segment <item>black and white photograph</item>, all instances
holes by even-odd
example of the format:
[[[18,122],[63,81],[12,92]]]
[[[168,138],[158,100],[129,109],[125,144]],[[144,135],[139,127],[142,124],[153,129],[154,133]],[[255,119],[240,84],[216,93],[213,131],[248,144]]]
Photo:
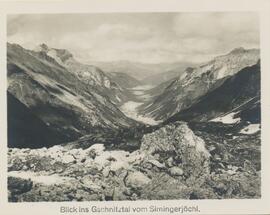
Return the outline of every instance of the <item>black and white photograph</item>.
[[[119,201],[158,200],[194,200],[261,199],[261,77],[260,20],[258,12],[236,11],[183,12],[127,12],[101,13],[8,14],[6,23],[7,27],[6,56],[7,78],[7,124],[8,131],[7,179],[7,202],[62,202]]]

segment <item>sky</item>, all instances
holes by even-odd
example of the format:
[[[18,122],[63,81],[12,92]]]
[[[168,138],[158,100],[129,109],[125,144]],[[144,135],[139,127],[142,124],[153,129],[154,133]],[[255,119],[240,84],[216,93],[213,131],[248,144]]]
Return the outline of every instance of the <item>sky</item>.
[[[205,12],[201,13],[121,13],[87,14],[38,14],[8,15],[7,32],[8,42],[19,44],[28,49],[32,49],[42,43],[54,48],[67,49],[72,52],[75,58],[84,62],[99,61],[118,61],[123,60],[148,63],[193,62],[203,62],[209,60],[214,56],[226,53],[237,47],[252,48],[259,48],[259,18],[258,14],[250,12],[221,12],[217,13],[211,12]]]

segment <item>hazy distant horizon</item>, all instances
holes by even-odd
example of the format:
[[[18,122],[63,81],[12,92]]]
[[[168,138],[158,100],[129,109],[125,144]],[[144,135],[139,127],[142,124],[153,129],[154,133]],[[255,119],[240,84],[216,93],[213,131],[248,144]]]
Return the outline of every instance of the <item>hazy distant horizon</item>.
[[[187,62],[199,63],[209,60],[215,56],[225,54],[238,47],[243,47],[246,49],[255,48],[259,48],[259,19],[258,14],[250,12],[205,12],[203,13],[128,13],[74,14],[48,14],[8,15],[7,32],[7,42],[16,43],[28,49],[32,49],[39,44],[45,43],[50,47],[69,50],[73,54],[75,58],[85,63],[92,62],[114,62],[125,61],[137,63],[151,64]]]

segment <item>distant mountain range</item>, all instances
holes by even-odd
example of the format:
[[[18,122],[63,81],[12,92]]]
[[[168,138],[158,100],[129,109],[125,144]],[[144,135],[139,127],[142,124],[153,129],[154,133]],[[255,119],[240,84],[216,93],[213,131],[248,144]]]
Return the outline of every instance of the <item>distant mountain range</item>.
[[[151,84],[152,85],[157,85],[172,78],[177,76],[177,75],[181,74],[182,70],[183,69],[188,66],[193,64],[189,62],[162,63],[158,64],[151,64],[136,62],[125,61],[105,62],[91,62],[90,60],[89,64],[94,65],[100,68],[104,71],[110,73],[124,73],[138,80],[142,83],[147,85]]]
[[[157,74],[151,75],[142,80],[143,83],[147,85],[159,86],[159,85],[172,80],[172,79],[180,76],[184,73],[186,68],[191,66],[195,66],[196,64],[189,62],[179,62],[179,64],[171,64],[171,68],[165,68],[168,69],[163,71],[163,72]]]
[[[108,76],[112,78],[111,79],[117,83],[124,88],[133,88],[137,86],[142,85],[142,82],[133,77],[132,77],[125,73],[119,72],[110,72],[112,73],[107,73]]]

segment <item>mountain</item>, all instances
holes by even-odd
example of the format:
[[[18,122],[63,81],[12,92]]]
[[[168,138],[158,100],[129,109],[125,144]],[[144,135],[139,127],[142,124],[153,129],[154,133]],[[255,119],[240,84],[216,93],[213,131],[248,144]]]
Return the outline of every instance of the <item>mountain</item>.
[[[133,88],[137,86],[142,85],[142,83],[140,81],[133,77],[125,73],[119,72],[112,72],[107,74],[107,75],[112,78],[111,79],[117,83],[123,88]]]
[[[252,123],[260,123],[260,64],[259,62],[252,66],[243,69],[234,75],[225,80],[222,85],[207,94],[203,96],[194,104],[190,107],[186,109],[181,111],[168,119],[168,122],[176,121],[180,120],[189,121],[210,121],[223,122],[228,123],[236,121],[248,121]]]
[[[183,70],[179,68],[179,75],[150,89],[149,85],[143,86],[132,86],[144,82],[130,77],[128,73],[107,73],[95,66],[79,63],[68,50],[50,48],[44,44],[33,50],[27,50],[16,44],[7,44],[8,108],[8,198],[9,202],[80,201],[160,200],[177,199],[261,199],[261,179],[260,84],[260,59],[258,50],[248,50],[238,48],[227,54],[199,66],[192,65]],[[120,107],[121,103],[129,104],[126,113],[135,119],[154,120],[140,115],[140,112],[165,121],[156,125],[142,124],[130,119],[119,110],[126,110]],[[124,101],[127,96],[130,102]]]
[[[160,74],[163,73],[167,71],[170,71],[182,65],[187,65],[189,64],[180,62],[170,63],[163,63],[155,64],[145,63],[135,62],[125,61],[103,62],[97,61],[95,62],[88,62],[92,65],[94,65],[102,69],[103,71],[111,73],[117,72],[118,73],[124,73],[140,81],[143,81],[144,84],[151,84],[152,80],[151,81],[151,76],[158,75],[158,77],[163,75]],[[160,81],[161,81],[162,78],[155,78]],[[148,79],[149,83],[147,81]]]
[[[118,83],[113,80],[111,76],[108,75],[99,68],[95,66],[91,65],[84,64],[76,60],[70,52],[64,49],[57,49],[48,47],[46,44],[42,44],[37,47],[34,51],[38,53],[42,53],[53,58],[57,63],[64,67],[72,73],[77,76],[77,78],[89,85],[91,85],[97,88],[105,95],[107,95],[114,104],[120,105],[125,102],[129,98],[130,94],[121,87]]]
[[[47,147],[52,146],[68,140],[64,136],[50,128],[50,126],[48,125],[32,113],[32,111],[11,94],[8,91],[7,95],[8,113],[8,147],[27,148],[36,148]]]
[[[255,49],[251,49],[247,50],[242,48],[238,48],[225,55],[219,56],[208,62],[196,67],[188,67],[183,74],[173,80],[164,90],[160,95],[154,97],[147,103],[140,107],[140,113],[154,118],[157,120],[165,120],[182,110],[186,109],[196,103],[200,97],[205,95],[221,85],[226,79],[232,76],[244,68],[256,64],[259,59],[259,50]]]
[[[27,50],[16,44],[7,44],[8,92],[24,105],[36,116],[53,130],[58,132],[60,136],[64,136],[66,140],[73,140],[90,133],[98,129],[100,130],[126,128],[136,124],[136,122],[126,117],[116,106],[99,86],[89,84],[80,78],[76,72],[73,72],[62,65],[56,60],[42,51],[33,51]],[[59,51],[61,62],[65,63],[69,60],[70,56],[67,51]]]

